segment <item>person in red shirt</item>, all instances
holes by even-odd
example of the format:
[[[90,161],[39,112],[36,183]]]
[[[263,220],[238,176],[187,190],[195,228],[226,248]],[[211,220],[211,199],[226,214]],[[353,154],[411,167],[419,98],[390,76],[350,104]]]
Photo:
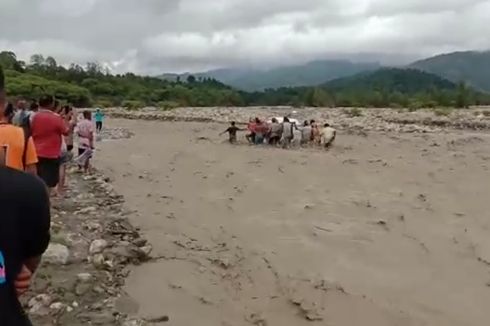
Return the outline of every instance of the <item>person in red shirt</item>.
[[[255,142],[255,130],[256,126],[255,119],[251,118],[250,117],[247,127],[250,133],[246,135],[246,137],[249,142],[249,143],[254,144]]]
[[[54,112],[55,108],[55,100],[53,96],[45,95],[39,101],[40,110],[33,116],[31,123],[31,130],[39,161],[37,167],[39,176],[45,183],[51,192],[57,185],[59,181],[60,160],[62,144],[62,137],[69,134],[68,123],[58,114]]]

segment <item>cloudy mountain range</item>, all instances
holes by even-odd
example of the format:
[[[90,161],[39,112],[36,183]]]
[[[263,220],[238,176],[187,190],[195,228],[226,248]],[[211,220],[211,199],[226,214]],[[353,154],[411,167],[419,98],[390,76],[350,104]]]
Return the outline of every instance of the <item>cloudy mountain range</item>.
[[[269,69],[239,68],[233,69],[218,69],[192,75],[198,78],[213,78],[239,89],[250,91],[262,90],[271,88],[319,85],[335,79],[352,76],[367,71],[374,71],[380,68],[392,66],[375,62],[354,62],[346,60],[321,60],[299,65],[286,66]],[[401,68],[413,68],[437,75],[453,82],[464,81],[476,89],[490,91],[490,52],[473,52],[469,51],[440,55],[403,65],[395,65]],[[185,81],[190,74],[163,74],[161,78],[173,80],[178,78]]]

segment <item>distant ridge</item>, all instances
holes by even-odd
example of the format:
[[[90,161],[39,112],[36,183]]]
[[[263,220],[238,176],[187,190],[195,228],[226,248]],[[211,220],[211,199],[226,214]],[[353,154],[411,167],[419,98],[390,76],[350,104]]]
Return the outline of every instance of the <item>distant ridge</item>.
[[[272,88],[289,87],[312,86],[318,85],[334,79],[354,75],[361,72],[375,70],[381,67],[379,63],[356,63],[345,60],[321,60],[319,61],[313,61],[306,64],[280,67],[267,70],[249,69],[219,69],[206,72],[193,74],[197,78],[213,78],[219,81],[239,89],[249,91],[258,91]],[[179,77],[183,82],[190,74],[163,74],[160,78],[174,81]]]
[[[414,62],[409,67],[414,68],[438,75],[454,82],[463,81],[475,88],[483,91],[490,92],[490,51],[484,51],[480,52],[476,51],[468,51],[464,52],[457,52],[439,55]]]

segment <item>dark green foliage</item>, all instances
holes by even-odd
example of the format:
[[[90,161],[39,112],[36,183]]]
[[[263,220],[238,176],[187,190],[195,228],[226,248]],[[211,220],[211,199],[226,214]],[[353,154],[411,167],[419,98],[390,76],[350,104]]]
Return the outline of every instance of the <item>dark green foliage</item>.
[[[11,70],[6,70],[6,84],[7,94],[14,97],[18,96],[30,99],[37,99],[42,95],[46,93],[51,94],[55,94],[57,98],[69,103],[72,103],[78,106],[88,106],[91,101],[91,96],[89,90],[74,84],[46,79],[39,76],[27,73],[21,73]]]
[[[129,73],[122,75],[112,75],[97,63],[90,62],[84,67],[74,64],[67,68],[58,65],[54,58],[40,55],[32,55],[30,64],[26,66],[23,62],[17,61],[15,54],[8,52],[0,52],[0,64],[6,68],[8,94],[12,97],[25,97],[29,99],[37,99],[42,93],[49,93],[66,102],[83,107],[95,104],[106,107],[122,105],[132,109],[144,106],[164,104],[164,109],[173,108],[177,106],[209,106],[220,105],[227,106],[244,104],[243,100],[239,93],[231,88],[213,79],[207,78],[198,79],[189,75],[188,83],[170,82],[156,78],[139,76]]]
[[[317,87],[285,87],[253,92],[238,91],[212,78],[201,76],[187,75],[183,80],[177,75],[173,81],[144,76],[137,76],[131,73],[113,75],[97,63],[87,63],[85,67],[74,64],[68,67],[59,66],[54,58],[33,55],[28,65],[18,60],[13,52],[0,52],[0,63],[5,69],[7,91],[9,96],[36,99],[45,93],[50,93],[63,101],[81,107],[86,107],[94,104],[102,107],[121,106],[134,109],[150,105],[166,109],[170,109],[180,106],[238,106],[255,105],[264,106],[287,105],[298,107],[310,106],[315,107],[387,107],[416,109],[420,108],[459,107],[464,108],[474,104],[490,104],[490,94],[476,91],[463,82],[458,85],[434,75],[413,69],[381,69],[331,81]]]
[[[5,80],[3,68],[0,64],[0,92],[2,92],[5,88]]]
[[[461,108],[468,108],[470,104],[470,96],[471,96],[470,92],[464,82],[461,82],[458,84],[458,88],[456,100],[456,107]]]
[[[2,51],[4,52],[0,52],[0,66],[7,70],[23,71],[25,66],[25,62],[17,60],[16,54],[12,52],[8,51]]]
[[[454,83],[434,75],[416,70],[411,69],[383,68],[373,72],[363,73],[350,77],[334,80],[325,84],[325,87],[333,91],[346,90],[344,89],[378,92],[382,95],[388,93],[392,94],[396,93],[401,94],[401,93],[411,95],[424,91],[430,91],[431,89],[440,90],[453,90],[457,87]]]
[[[414,69],[383,68],[373,72],[366,72],[350,77],[334,80],[315,88],[284,88],[249,94],[246,100],[254,104],[277,105],[316,106],[329,107],[333,106],[346,107],[378,107],[409,108],[413,110],[421,108],[452,107],[459,107],[464,108],[474,104],[490,104],[490,95],[485,93],[475,91],[464,84],[457,85],[440,77]]]

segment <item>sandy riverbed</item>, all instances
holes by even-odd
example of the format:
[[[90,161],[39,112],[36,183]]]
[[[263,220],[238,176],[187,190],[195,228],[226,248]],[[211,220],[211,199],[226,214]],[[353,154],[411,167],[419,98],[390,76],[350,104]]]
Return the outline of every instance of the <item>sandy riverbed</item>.
[[[390,134],[370,133],[367,137],[341,134],[334,149],[327,153],[315,150],[287,150],[227,145],[216,135],[225,128],[219,124],[111,120],[108,125],[128,128],[136,134],[129,140],[102,143],[95,163],[114,179],[117,191],[125,196],[128,206],[138,212],[132,220],[154,246],[155,261],[135,268],[127,282],[127,291],[140,305],[139,313],[142,317],[168,315],[172,326],[237,326],[241,325],[296,326],[306,325],[361,326],[425,325],[436,326],[483,326],[489,324],[490,280],[490,215],[488,208],[490,185],[490,135],[460,132],[428,134]]]

